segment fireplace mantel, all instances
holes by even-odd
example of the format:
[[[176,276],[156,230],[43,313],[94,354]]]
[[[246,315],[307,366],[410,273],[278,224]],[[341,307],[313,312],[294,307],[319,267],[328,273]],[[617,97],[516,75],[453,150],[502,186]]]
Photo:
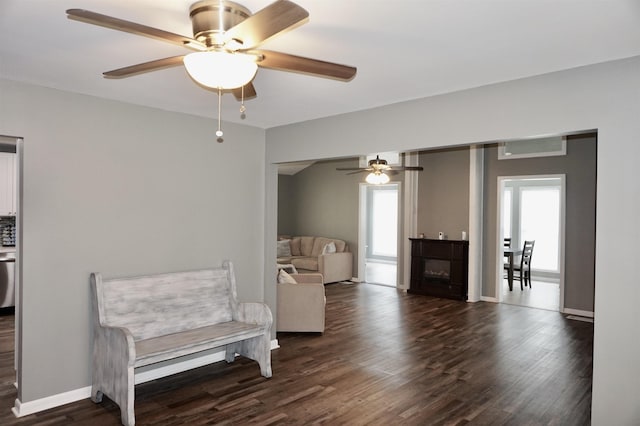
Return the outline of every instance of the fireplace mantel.
[[[441,240],[417,238],[410,238],[412,246],[411,281],[408,293],[419,294],[463,300],[467,301],[468,291],[468,241],[450,240]]]

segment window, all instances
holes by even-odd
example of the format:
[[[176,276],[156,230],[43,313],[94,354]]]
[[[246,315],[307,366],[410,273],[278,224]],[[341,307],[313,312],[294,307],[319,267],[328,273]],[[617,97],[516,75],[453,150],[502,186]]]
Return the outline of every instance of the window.
[[[393,185],[383,189],[377,188],[371,188],[372,201],[371,218],[372,235],[371,236],[371,253],[372,257],[389,257],[393,258],[397,257],[397,221],[398,197],[397,186]]]
[[[505,188],[503,195],[503,199],[502,226],[502,234],[504,238],[512,238],[512,202],[513,188]]]
[[[551,137],[549,138],[544,138],[502,142],[499,146],[498,153],[498,159],[503,160],[521,158],[555,156],[566,155],[566,137]]]
[[[520,234],[522,241],[529,240],[535,240],[534,255],[532,262],[533,269],[554,272],[559,272],[560,208],[560,186],[551,187],[520,187],[520,204],[521,208],[520,229]]]

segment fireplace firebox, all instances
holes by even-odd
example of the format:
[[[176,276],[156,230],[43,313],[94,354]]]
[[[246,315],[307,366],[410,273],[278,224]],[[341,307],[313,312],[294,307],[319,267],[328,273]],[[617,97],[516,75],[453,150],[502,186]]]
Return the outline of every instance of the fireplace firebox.
[[[468,289],[468,241],[421,239],[412,239],[412,250],[411,281],[408,293],[419,294],[463,300],[467,301]]]
[[[450,280],[450,264],[451,264],[449,260],[442,260],[427,258],[425,258],[423,262],[424,266],[424,278],[431,279],[438,279],[447,281]]]

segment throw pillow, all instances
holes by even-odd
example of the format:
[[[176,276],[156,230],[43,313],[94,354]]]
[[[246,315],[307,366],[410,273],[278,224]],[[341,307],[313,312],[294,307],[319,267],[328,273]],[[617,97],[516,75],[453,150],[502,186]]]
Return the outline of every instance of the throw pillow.
[[[322,254],[325,254],[336,253],[336,247],[334,242],[332,242],[325,244],[325,246],[323,248]]]
[[[278,283],[284,283],[297,284],[297,281],[288,273],[282,269],[279,271],[278,278]]]
[[[282,241],[277,241],[277,256],[278,258],[283,257],[291,257],[290,240],[280,240]]]

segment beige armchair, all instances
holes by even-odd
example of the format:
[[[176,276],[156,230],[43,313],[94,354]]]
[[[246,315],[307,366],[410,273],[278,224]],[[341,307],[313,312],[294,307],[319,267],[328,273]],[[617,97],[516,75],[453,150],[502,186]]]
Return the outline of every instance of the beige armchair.
[[[323,278],[322,274],[314,273],[310,274],[290,274],[298,283],[277,283],[277,303],[276,330],[280,332],[323,332],[325,327],[325,306],[326,302]]]

